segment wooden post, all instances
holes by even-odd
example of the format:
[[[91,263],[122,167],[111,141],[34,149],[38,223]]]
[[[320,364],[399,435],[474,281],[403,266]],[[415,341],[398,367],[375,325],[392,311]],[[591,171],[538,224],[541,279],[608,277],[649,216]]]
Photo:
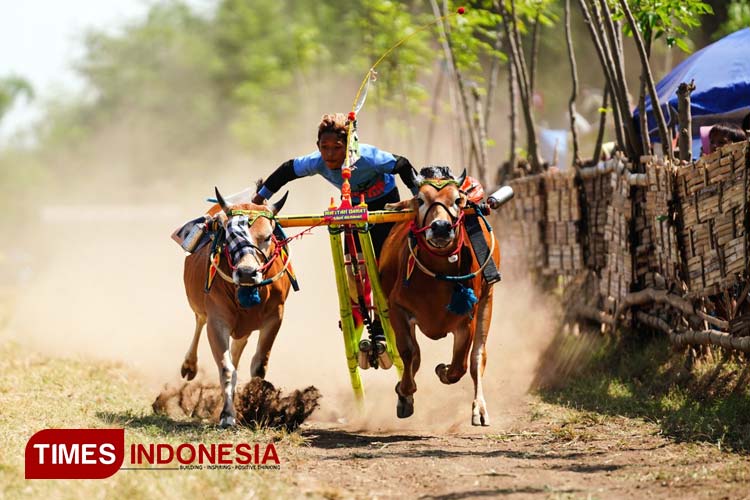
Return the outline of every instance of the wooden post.
[[[689,84],[685,82],[680,84],[677,91],[678,101],[678,112],[679,134],[678,143],[680,160],[689,162],[692,158],[692,127],[691,118],[690,99],[691,93],[695,90],[694,79]]]

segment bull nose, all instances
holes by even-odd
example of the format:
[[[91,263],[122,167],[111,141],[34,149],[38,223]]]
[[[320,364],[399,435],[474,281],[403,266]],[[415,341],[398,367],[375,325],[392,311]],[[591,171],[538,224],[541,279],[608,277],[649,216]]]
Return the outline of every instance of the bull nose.
[[[258,273],[258,269],[253,266],[238,266],[235,270],[235,281],[239,284],[252,284],[257,281]]]
[[[435,237],[447,237],[449,234],[451,229],[451,225],[448,221],[442,220],[435,220],[429,225]]]

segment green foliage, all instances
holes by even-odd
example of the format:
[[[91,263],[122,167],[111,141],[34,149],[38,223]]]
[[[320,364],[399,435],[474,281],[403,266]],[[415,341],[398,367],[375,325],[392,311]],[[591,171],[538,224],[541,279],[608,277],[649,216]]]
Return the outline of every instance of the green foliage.
[[[514,2],[516,15],[518,19],[519,28],[523,34],[528,31],[527,26],[531,23],[536,22],[549,27],[555,24],[559,19],[559,15],[554,8],[558,5],[558,0],[517,0]],[[510,0],[504,0],[506,8],[510,10]]]
[[[142,125],[146,125],[168,145],[177,150],[200,142],[199,138],[215,129],[221,122],[221,106],[209,78],[219,62],[210,42],[210,25],[191,11],[185,3],[174,1],[153,5],[145,19],[126,26],[121,33],[89,32],[85,39],[86,56],[77,64],[77,71],[95,91],[95,99],[73,104],[71,110],[61,114],[82,126],[72,128],[73,134],[109,123],[131,119]]]
[[[417,32],[420,25],[428,22],[429,18],[416,16],[410,12],[402,2],[375,0],[363,0],[361,4],[362,10],[360,17],[356,18],[353,27],[362,37],[360,48],[353,62],[362,64],[360,72],[363,78],[367,68],[374,64],[388,52],[387,57],[382,60],[377,67],[378,79],[375,86],[376,104],[399,108],[410,111],[417,111],[419,105],[427,96],[425,89],[419,83],[420,73],[429,67],[433,54],[428,31]],[[389,53],[397,44],[401,44]]]
[[[685,52],[690,52],[689,40],[687,36],[690,30],[700,26],[700,16],[713,13],[712,6],[701,0],[628,0],[628,4],[634,16],[640,32],[646,44],[650,48],[651,41],[663,38],[669,48],[676,46]],[[612,6],[615,19],[623,19],[624,15],[617,0],[608,0]],[[625,33],[632,34],[629,26],[625,22]]]
[[[727,8],[727,19],[722,25],[718,31],[714,34],[714,38],[717,39],[744,28],[750,27],[750,0],[731,0],[731,1]]]
[[[8,77],[0,78],[0,122],[17,98],[24,96],[28,99],[34,98],[34,93],[32,87],[25,79],[15,76],[10,76]]]
[[[484,72],[485,62],[488,57],[499,57],[505,60],[506,56],[502,51],[495,50],[495,44],[498,34],[502,29],[502,17],[495,12],[491,2],[477,2],[466,10],[465,14],[461,16],[454,16],[450,26],[450,34],[458,69],[466,73],[474,80],[481,82],[484,78]],[[457,2],[451,6],[453,12],[459,4],[463,6],[463,2]]]

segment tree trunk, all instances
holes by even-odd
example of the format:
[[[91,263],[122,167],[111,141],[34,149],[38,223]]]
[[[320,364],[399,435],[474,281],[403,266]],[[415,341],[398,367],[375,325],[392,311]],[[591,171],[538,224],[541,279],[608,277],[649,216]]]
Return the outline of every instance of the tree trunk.
[[[488,135],[489,121],[492,107],[494,100],[494,96],[499,75],[500,65],[500,57],[492,57],[489,75],[489,79],[485,104],[483,121],[485,129],[483,134]],[[500,51],[502,47],[502,37],[499,25],[495,28],[497,29],[496,37],[493,48],[496,51]]]
[[[438,107],[441,100],[442,87],[445,78],[442,68],[438,73],[438,77],[433,91],[433,95],[426,140],[425,155],[425,159],[431,158],[429,154],[432,149],[436,122],[438,113]]]
[[[594,164],[597,164],[600,160],[605,129],[606,128],[607,104],[609,93],[609,86],[605,85],[603,92],[603,95],[600,112],[600,119],[598,132],[593,157]]]
[[[678,100],[679,130],[679,143],[678,141],[680,160],[689,161],[692,159],[692,130],[690,100],[691,93],[695,90],[694,80],[689,83],[682,82],[677,89]]]
[[[639,101],[638,105],[639,113],[639,123],[641,143],[644,154],[652,154],[648,125],[648,120],[646,114],[645,97],[646,87],[645,76],[642,72],[640,79],[639,94]]]
[[[615,76],[615,86],[616,96],[619,101],[620,117],[625,134],[626,148],[628,156],[636,160],[640,155],[640,144],[635,133],[632,117],[631,106],[627,88],[624,67],[624,57],[617,29],[611,17],[610,11],[606,0],[599,0],[601,8],[601,13],[594,7],[594,15],[605,33],[603,38],[605,51],[609,50],[607,57]]]
[[[643,153],[646,154],[651,154],[651,144],[649,135],[648,124],[645,105],[646,79],[645,73],[642,69],[640,78],[639,95],[639,124]],[[647,55],[650,61],[651,45],[651,38],[650,34],[647,38],[647,44],[646,49]]]
[[[497,0],[493,3],[497,11],[503,16],[505,29],[509,39],[513,62],[515,66],[517,77],[527,135],[527,145],[528,159],[532,173],[540,173],[542,169],[538,151],[538,146],[530,92],[528,72],[521,46],[520,36],[516,22],[515,5],[515,0],[510,0],[511,11],[509,12],[502,3]]]
[[[578,0],[585,23],[588,28],[607,83],[607,88],[612,101],[614,126],[617,142],[624,151],[625,149],[625,133],[622,127],[620,109],[620,103],[616,96],[615,89],[615,76],[612,68],[608,63],[602,41],[603,36],[600,31],[600,25],[595,26],[590,13],[586,0]]]
[[[508,54],[508,80],[510,100],[510,110],[509,114],[510,126],[510,141],[509,167],[510,173],[514,170],[517,162],[517,157],[516,152],[518,140],[518,108],[517,75],[515,69],[515,65],[512,60],[512,52]]]
[[[578,85],[577,68],[571,33],[570,18],[570,0],[565,0],[565,32],[569,58],[571,67],[572,89],[569,104],[570,125],[571,129],[573,145],[573,163],[576,167],[580,166],[579,148],[578,141],[578,136],[576,128],[576,119],[575,102],[577,97]]]
[[[646,81],[651,98],[652,105],[658,126],[660,137],[665,155],[670,161],[673,157],[671,139],[668,133],[666,123],[660,105],[649,63],[645,49],[645,46],[636,22],[626,0],[619,0],[632,31],[634,40],[637,47],[643,70],[646,72]]]
[[[445,56],[450,65],[457,87],[458,99],[461,105],[463,112],[463,116],[469,137],[469,171],[471,171],[471,158],[479,159],[478,153],[481,147],[479,143],[478,135],[473,123],[471,111],[467,97],[466,91],[466,87],[463,75],[457,66],[448,27],[442,20],[439,24],[444,38],[443,48],[445,52]],[[436,0],[431,0],[431,4],[435,18],[438,19],[442,17],[442,14]]]
[[[539,46],[540,26],[539,18],[541,13],[537,13],[534,23],[532,34],[532,42],[530,56],[530,66],[529,89],[529,93],[533,103],[533,99],[536,88],[537,67]]]
[[[484,116],[484,113],[482,109],[482,102],[480,94],[476,85],[473,85],[471,89],[472,96],[474,100],[474,104],[475,108],[474,113],[475,127],[479,135],[480,148],[478,152],[478,162],[477,164],[478,178],[481,184],[485,186],[489,186],[488,180],[486,173],[488,161],[487,152],[486,128],[483,120]]]

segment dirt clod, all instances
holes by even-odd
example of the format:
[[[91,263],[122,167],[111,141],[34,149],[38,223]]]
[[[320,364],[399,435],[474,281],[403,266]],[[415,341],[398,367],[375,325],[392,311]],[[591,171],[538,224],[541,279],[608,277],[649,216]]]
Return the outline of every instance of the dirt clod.
[[[240,424],[255,427],[282,428],[293,430],[301,425],[319,405],[320,393],[313,385],[301,390],[295,390],[286,396],[268,381],[256,377],[235,392],[234,404]],[[152,406],[155,413],[175,418],[195,418],[205,420],[217,420],[223,403],[222,391],[218,385],[195,382],[185,382],[180,386],[168,386],[158,395]]]

